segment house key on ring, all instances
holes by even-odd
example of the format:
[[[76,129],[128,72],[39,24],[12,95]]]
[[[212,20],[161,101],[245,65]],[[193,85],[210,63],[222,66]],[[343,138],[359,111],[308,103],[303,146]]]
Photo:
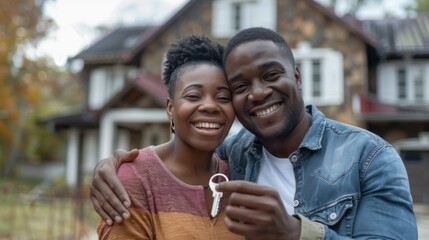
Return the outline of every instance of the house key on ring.
[[[228,180],[227,176],[221,173],[216,173],[218,174],[215,174],[211,177],[209,182],[209,186],[213,194],[212,196],[214,197],[214,198],[211,211],[211,216],[214,217],[216,216],[219,210],[219,208],[220,200],[224,193],[216,191],[215,187],[219,184],[212,181],[215,179],[213,178],[218,177],[222,177],[226,180],[224,181],[228,181]]]

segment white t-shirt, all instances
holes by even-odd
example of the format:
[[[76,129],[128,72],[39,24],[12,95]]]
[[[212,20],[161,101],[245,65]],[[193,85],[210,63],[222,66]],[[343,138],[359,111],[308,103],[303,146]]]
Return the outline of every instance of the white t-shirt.
[[[260,164],[260,171],[257,183],[263,185],[271,187],[277,190],[281,198],[286,209],[289,214],[294,214],[294,209],[293,204],[296,187],[296,183],[294,175],[293,166],[289,159],[290,158],[278,158],[269,153],[264,147]]]

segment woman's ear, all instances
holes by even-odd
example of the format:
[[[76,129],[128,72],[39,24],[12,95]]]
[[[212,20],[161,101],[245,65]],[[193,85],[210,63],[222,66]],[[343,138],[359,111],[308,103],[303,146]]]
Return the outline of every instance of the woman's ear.
[[[173,107],[173,100],[172,102],[171,98],[168,97],[166,101],[166,109],[168,117],[171,121],[172,118],[174,105]]]

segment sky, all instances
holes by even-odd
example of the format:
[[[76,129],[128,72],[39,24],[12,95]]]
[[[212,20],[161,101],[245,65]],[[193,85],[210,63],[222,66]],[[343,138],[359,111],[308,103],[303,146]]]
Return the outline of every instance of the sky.
[[[57,65],[62,66],[66,64],[67,58],[75,55],[91,44],[95,40],[99,37],[99,32],[95,31],[95,27],[103,25],[108,26],[147,24],[160,24],[187,2],[187,0],[53,0],[47,2],[45,8],[45,13],[55,21],[57,26],[38,47],[34,54],[38,56],[47,55],[52,57]]]
[[[56,29],[50,33],[46,40],[40,44],[35,54],[40,56],[43,55],[50,55],[58,66],[65,66],[68,57],[72,57],[87,47],[100,35],[94,28],[101,25],[107,26],[149,24],[160,24],[184,5],[189,0],[54,0],[46,2],[45,13],[52,18],[53,18],[57,25]],[[363,18],[381,18],[386,11],[397,16],[404,16],[403,6],[409,4],[414,0],[381,0],[383,4],[369,4],[358,13],[358,17]],[[329,0],[318,0],[321,2],[329,2]]]

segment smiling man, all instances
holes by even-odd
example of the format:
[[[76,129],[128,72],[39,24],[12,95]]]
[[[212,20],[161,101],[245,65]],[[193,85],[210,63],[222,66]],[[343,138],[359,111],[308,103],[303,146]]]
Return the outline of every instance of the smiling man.
[[[417,228],[407,174],[401,159],[393,147],[381,138],[363,129],[347,125],[327,118],[313,105],[305,106],[301,93],[301,74],[295,66],[293,54],[285,41],[279,34],[265,28],[250,28],[240,32],[229,41],[224,54],[225,71],[232,94],[233,107],[237,117],[245,128],[238,133],[227,138],[217,151],[222,159],[229,159],[231,177],[234,181],[219,184],[217,190],[232,193],[226,211],[225,224],[230,231],[254,239],[344,239],[350,238],[403,239],[417,239]],[[133,158],[133,152],[120,157],[101,161],[96,168],[91,190],[91,198],[98,213],[106,220],[126,214],[128,210],[119,202],[130,201],[116,179],[114,165]],[[115,193],[107,186],[112,186]]]

